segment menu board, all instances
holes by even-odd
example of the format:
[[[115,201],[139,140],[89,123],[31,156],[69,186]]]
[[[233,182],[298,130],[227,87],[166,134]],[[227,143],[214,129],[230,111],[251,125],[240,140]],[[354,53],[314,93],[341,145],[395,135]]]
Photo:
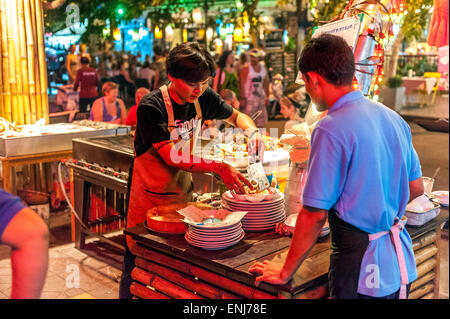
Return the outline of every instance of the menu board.
[[[264,36],[265,48],[268,49],[282,49],[283,47],[283,30],[266,30]]]

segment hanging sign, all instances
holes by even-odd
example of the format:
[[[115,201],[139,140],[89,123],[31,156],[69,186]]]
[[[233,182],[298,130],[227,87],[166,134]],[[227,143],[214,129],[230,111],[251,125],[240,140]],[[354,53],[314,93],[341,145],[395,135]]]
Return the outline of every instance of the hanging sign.
[[[354,16],[316,27],[313,29],[312,36],[314,38],[326,33],[335,35],[340,36],[346,40],[348,44],[352,49],[354,51],[358,38],[363,15]]]

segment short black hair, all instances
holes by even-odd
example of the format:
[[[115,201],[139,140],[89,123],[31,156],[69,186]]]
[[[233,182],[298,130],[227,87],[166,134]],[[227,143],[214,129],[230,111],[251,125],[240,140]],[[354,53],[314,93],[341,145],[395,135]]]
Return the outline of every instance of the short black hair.
[[[307,43],[301,54],[298,64],[300,72],[306,76],[307,76],[307,72],[315,72],[325,78],[327,81],[336,86],[352,85],[355,72],[355,64],[354,55],[351,48],[343,38],[339,36],[328,34],[323,34],[318,37],[313,39]]]
[[[202,47],[196,42],[186,42],[178,45],[170,51],[166,61],[166,67],[167,73],[175,78],[186,80],[184,81],[195,83],[203,81],[208,77],[215,75],[215,63],[213,58],[207,50]]]
[[[158,45],[154,45],[153,49],[154,53],[155,54],[159,56],[163,56],[164,52],[164,50],[162,46]]]
[[[85,57],[81,57],[80,62],[82,64],[90,64],[90,62],[89,58]]]

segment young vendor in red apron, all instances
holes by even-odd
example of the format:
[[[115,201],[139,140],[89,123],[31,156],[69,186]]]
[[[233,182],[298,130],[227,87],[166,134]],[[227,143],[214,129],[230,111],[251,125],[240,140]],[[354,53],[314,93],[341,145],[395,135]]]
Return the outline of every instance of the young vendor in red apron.
[[[422,173],[418,156],[414,149],[409,125],[395,112],[364,97],[362,92],[354,90],[352,85],[355,68],[353,52],[343,38],[332,35],[322,35],[310,41],[303,51],[299,63],[306,89],[318,111],[328,111],[327,115],[319,121],[311,135],[311,151],[308,163],[308,176],[303,192],[303,207],[299,213],[291,246],[284,265],[267,262],[253,264],[248,270],[262,275],[255,280],[279,284],[289,281],[312,248],[327,218],[331,228],[331,246],[330,267],[328,272],[330,297],[334,299],[364,299],[379,298],[388,299],[407,298],[409,284],[417,278],[416,268],[411,239],[405,228],[404,211],[408,202],[423,193]]]
[[[234,109],[219,97],[208,85],[215,68],[212,57],[196,43],[184,43],[172,49],[167,59],[167,68],[170,84],[152,92],[142,99],[137,110],[137,123],[135,139],[135,158],[130,171],[128,212],[127,213],[127,229],[145,221],[147,212],[150,208],[160,205],[186,203],[191,199],[192,187],[191,172],[213,172],[220,176],[226,186],[240,193],[244,192],[244,185],[251,187],[250,182],[241,174],[229,165],[224,163],[203,160],[192,155],[192,150],[201,126],[201,120],[222,119],[246,132],[254,132],[257,128],[248,116]],[[130,298],[129,287],[131,283],[131,271],[134,266],[134,257],[130,252],[135,242],[128,236],[119,298]]]

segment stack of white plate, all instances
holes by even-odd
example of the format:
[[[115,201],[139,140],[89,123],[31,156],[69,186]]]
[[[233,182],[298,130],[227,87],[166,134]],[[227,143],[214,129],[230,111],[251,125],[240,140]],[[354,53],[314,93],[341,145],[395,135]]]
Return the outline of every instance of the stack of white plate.
[[[245,232],[243,231],[241,221],[235,224],[218,227],[214,227],[213,225],[203,226],[195,226],[191,224],[189,225],[189,229],[186,231],[185,238],[188,243],[192,245],[203,249],[210,250],[218,250],[226,248],[236,244],[243,239]]]
[[[222,208],[231,211],[240,212],[248,212],[241,221],[242,223],[242,227],[245,231],[254,232],[265,231],[274,229],[277,223],[283,222],[285,219],[284,202],[284,195],[280,192],[273,199],[256,202],[251,202],[244,200],[239,200],[232,196],[229,190],[222,195]]]
[[[440,205],[445,206],[449,206],[449,191],[433,191],[432,194],[434,198],[438,201]]]

